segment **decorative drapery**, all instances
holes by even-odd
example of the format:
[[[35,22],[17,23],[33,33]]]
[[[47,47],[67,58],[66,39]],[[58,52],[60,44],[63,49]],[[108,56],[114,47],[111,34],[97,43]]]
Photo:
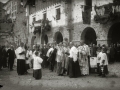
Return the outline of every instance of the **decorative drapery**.
[[[100,6],[96,6],[94,7],[96,14],[94,17],[94,19],[96,23],[100,23],[103,24],[108,22],[109,21],[113,21],[120,18],[120,4],[118,3],[111,3],[104,5]]]

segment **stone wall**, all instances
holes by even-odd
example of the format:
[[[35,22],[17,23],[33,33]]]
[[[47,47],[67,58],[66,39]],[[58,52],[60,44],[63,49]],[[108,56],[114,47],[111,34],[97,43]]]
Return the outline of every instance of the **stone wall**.
[[[16,39],[16,43],[18,43],[18,39],[22,42],[26,43],[26,42],[28,38],[27,24],[27,20],[25,14],[26,14],[24,10],[23,12],[19,12],[17,15],[17,16],[14,26],[14,39]]]
[[[29,24],[32,25],[33,19],[35,16],[36,20],[44,19],[43,18],[43,12],[46,11],[48,20],[51,21],[52,30],[50,32],[46,32],[47,35],[49,39],[49,43],[52,43],[54,39],[55,34],[58,30],[59,31],[62,33],[64,39],[65,38],[72,39],[72,41],[74,41],[79,44],[80,39],[81,41],[81,36],[84,31],[85,28],[90,27],[94,29],[96,33],[97,39],[97,44],[106,44],[107,46],[108,34],[109,30],[113,23],[110,22],[106,24],[102,24],[94,22],[94,15],[96,15],[94,8],[95,5],[99,6],[100,5],[111,3],[112,3],[112,0],[91,0],[93,1],[92,4],[91,20],[91,24],[83,24],[82,15],[82,10],[81,5],[84,5],[84,0],[72,0],[72,2],[67,4],[63,2],[52,5],[47,8],[47,6],[45,9],[39,10],[37,8],[37,12],[30,15],[29,18]],[[61,19],[59,20],[55,20],[56,12],[55,10],[58,5],[60,9],[61,7]],[[32,30],[29,25],[29,33],[33,32],[34,31],[34,27]],[[40,37],[37,36],[38,39],[36,40],[40,42]]]

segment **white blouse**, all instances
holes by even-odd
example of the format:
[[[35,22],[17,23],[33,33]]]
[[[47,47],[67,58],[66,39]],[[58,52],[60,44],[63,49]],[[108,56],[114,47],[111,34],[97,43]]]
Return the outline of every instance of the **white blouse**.
[[[21,54],[24,50],[25,53],[25,49],[21,47],[18,47],[15,51],[17,58],[18,59],[26,60],[25,59],[25,54],[20,55],[20,52]]]
[[[35,70],[43,68],[41,66],[42,61],[43,63],[43,59],[37,56],[34,56],[33,59],[34,59],[33,62],[33,69]]]
[[[77,61],[78,56],[77,58],[78,55],[78,51],[76,47],[74,46],[70,49],[70,53],[69,57],[73,58],[74,63],[76,61]]]

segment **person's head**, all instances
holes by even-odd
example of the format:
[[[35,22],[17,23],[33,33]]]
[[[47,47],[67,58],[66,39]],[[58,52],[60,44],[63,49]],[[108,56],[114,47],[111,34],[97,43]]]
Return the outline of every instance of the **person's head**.
[[[70,42],[70,47],[74,46],[74,43],[72,42]]]
[[[119,47],[119,43],[117,43],[117,47]]]
[[[24,43],[22,41],[20,44],[21,47],[24,47]]]
[[[14,49],[14,46],[12,45],[9,47],[12,49]]]
[[[38,50],[37,52],[36,50],[35,55],[38,56],[39,54]]]
[[[102,53],[105,53],[106,52],[106,48],[104,47],[102,47]]]
[[[34,46],[33,44],[32,49],[35,49],[35,45]]]
[[[100,43],[99,45],[98,43],[98,47],[101,47]]]
[[[95,47],[95,44],[93,44],[93,47]]]
[[[44,44],[44,48],[46,48],[46,44]]]
[[[83,41],[82,39],[80,42],[81,45],[84,45],[85,43],[84,39]]]

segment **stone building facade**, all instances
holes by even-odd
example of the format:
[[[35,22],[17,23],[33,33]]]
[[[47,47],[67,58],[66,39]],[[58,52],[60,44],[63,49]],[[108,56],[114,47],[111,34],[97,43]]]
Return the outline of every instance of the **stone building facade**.
[[[86,44],[91,44],[92,43],[104,45],[103,44],[109,45],[111,43],[115,43],[119,42],[119,39],[117,39],[120,35],[117,35],[114,31],[113,29],[117,26],[120,26],[119,19],[113,20],[115,21],[110,21],[106,23],[100,23],[95,21],[95,14],[96,16],[95,6],[101,6],[113,3],[114,0],[90,0],[92,2],[87,2],[88,0],[68,0],[70,1],[64,0],[39,0],[35,0],[35,7],[30,5],[31,4],[26,4],[26,11],[30,10],[29,11],[28,13],[29,19],[28,29],[29,31],[29,43],[30,45],[32,41],[33,44],[41,44],[43,39],[45,42],[48,41],[48,43],[52,43],[53,41],[57,41],[58,43],[61,41],[65,42],[64,41],[65,37],[66,38],[70,41],[74,41],[78,45],[80,40],[85,40]],[[44,33],[44,38],[41,33],[32,34],[34,33],[35,27],[33,24],[34,20],[37,21],[44,19],[45,16],[49,21],[51,26],[51,30]],[[83,16],[85,16],[81,13],[84,12],[84,6],[87,6],[87,4],[91,3],[90,19],[90,23],[83,23]],[[58,8],[60,11],[60,17],[61,18],[57,19],[57,12]],[[110,32],[114,32],[115,33],[113,34]],[[118,31],[116,29],[116,32],[120,32]],[[33,37],[37,37],[35,38],[33,40]],[[46,15],[46,16],[43,15],[47,14]],[[116,36],[116,38],[113,37]]]

